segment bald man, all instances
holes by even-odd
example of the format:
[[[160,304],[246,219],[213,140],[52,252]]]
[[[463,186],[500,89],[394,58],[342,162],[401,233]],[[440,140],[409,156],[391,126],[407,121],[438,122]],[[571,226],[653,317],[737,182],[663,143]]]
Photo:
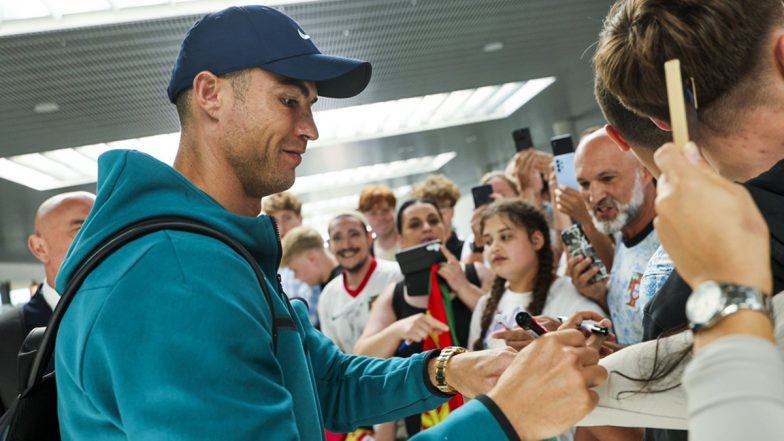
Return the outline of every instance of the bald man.
[[[55,283],[60,267],[71,244],[93,206],[96,197],[91,193],[85,192],[71,192],[57,195],[48,199],[41,204],[36,214],[35,221],[35,231],[28,239],[28,247],[33,255],[44,265],[45,279],[31,299],[23,308],[24,315],[25,335],[35,327],[46,326],[53,310],[59,300],[60,296],[54,288]]]
[[[620,150],[603,127],[583,138],[577,148],[575,158],[576,175],[583,197],[587,203],[593,224],[602,233],[614,236],[616,240],[614,259],[609,280],[590,284],[589,279],[599,271],[587,258],[576,256],[569,259],[568,272],[578,290],[584,295],[600,304],[610,313],[619,342],[626,345],[640,342],[642,338],[642,308],[645,299],[640,299],[639,286],[648,261],[659,246],[659,241],[652,224],[655,214],[654,204],[656,193],[653,177],[648,170],[641,166],[632,153]]]
[[[85,192],[73,192],[57,195],[48,199],[39,207],[35,219],[35,231],[28,239],[28,246],[33,255],[44,264],[45,280],[38,287],[30,301],[20,307],[9,308],[0,313],[0,414],[8,408],[19,393],[18,386],[17,354],[25,338],[33,328],[46,326],[60,297],[53,287],[55,280],[68,249],[91,209],[95,198],[93,194]]]

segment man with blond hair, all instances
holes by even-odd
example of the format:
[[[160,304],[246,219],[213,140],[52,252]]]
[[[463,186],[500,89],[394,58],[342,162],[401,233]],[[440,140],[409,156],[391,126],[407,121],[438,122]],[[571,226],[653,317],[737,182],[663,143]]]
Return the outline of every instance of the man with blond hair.
[[[311,321],[315,326],[319,326],[318,313],[318,304],[321,292],[330,280],[340,274],[341,269],[334,255],[325,248],[325,242],[321,236],[315,229],[305,226],[299,226],[290,230],[282,240],[283,255],[281,261],[281,266],[289,268],[296,278],[311,287],[314,295],[305,299],[308,303]]]
[[[366,217],[375,237],[373,241],[373,255],[379,259],[395,261],[395,254],[400,250],[398,233],[395,225],[396,203],[396,196],[390,188],[384,185],[371,185],[363,188],[359,198],[358,210]]]
[[[263,212],[274,220],[274,225],[281,240],[285,239],[289,231],[301,225],[303,220],[301,212],[302,201],[290,192],[284,191],[261,199]],[[312,323],[317,327],[318,323],[315,306],[318,302],[319,288],[298,278],[293,270],[285,264],[281,263],[278,271],[283,292],[290,298],[301,298],[308,301]]]

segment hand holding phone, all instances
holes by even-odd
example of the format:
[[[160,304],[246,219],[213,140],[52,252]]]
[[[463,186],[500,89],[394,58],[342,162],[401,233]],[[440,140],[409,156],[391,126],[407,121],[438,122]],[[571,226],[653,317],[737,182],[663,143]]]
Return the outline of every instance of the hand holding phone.
[[[577,190],[581,189],[576,178],[575,165],[574,161],[575,157],[573,141],[570,134],[566,134],[551,138],[551,147],[553,151],[553,166],[555,170],[557,183]]]
[[[515,144],[516,153],[528,149],[533,148],[533,144],[531,136],[530,129],[526,127],[515,130],[511,133]]]
[[[441,242],[437,240],[404,249],[396,254],[396,258],[404,276],[407,293],[412,296],[423,296],[429,294],[430,272],[433,265],[448,261],[441,250]]]
[[[599,257],[594,248],[586,236],[579,224],[575,224],[563,231],[561,235],[563,242],[569,251],[571,255],[591,258],[592,264],[599,268],[599,272],[590,279],[588,283],[595,284],[610,277],[606,267]]]

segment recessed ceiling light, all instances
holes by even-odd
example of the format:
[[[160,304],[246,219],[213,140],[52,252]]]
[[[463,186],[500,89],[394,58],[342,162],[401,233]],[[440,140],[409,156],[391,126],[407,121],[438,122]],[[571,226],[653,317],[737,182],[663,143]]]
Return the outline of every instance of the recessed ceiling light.
[[[315,112],[314,117],[320,132],[320,139],[308,144],[309,148],[470,124],[506,118],[555,81],[554,76],[524,81],[442,93]],[[178,147],[179,132],[143,138],[122,140],[106,143],[4,158],[0,159],[0,177],[39,190],[45,190],[95,182],[97,170],[94,162],[101,153],[114,149],[136,149],[149,154],[168,164],[172,164]],[[414,172],[418,164],[396,161],[392,163],[397,169],[389,171],[389,176],[380,177],[379,171],[367,167],[335,174],[344,176],[355,174],[366,182],[419,173],[425,173],[439,168],[451,158],[448,153],[427,159],[435,169]],[[317,191],[334,177],[330,174],[328,179],[300,177],[295,185],[300,192]],[[68,174],[51,161],[59,162],[74,170],[78,170],[78,175]],[[60,107],[53,103],[40,103],[46,111],[55,111]],[[342,182],[338,175],[334,180]],[[353,182],[341,185],[357,184]]]
[[[58,104],[53,102],[42,102],[44,103],[39,103],[34,106],[33,110],[35,113],[42,114],[57,112],[60,108]]]
[[[496,52],[501,50],[505,47],[503,43],[499,41],[494,41],[496,42],[491,42],[486,44],[483,48],[483,52],[489,53]]]

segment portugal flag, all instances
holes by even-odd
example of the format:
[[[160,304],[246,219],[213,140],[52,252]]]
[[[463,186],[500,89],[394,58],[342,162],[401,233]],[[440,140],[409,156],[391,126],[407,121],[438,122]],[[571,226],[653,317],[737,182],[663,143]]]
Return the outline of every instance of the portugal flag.
[[[459,345],[456,334],[449,287],[436,275],[440,265],[436,264],[431,268],[430,285],[430,294],[427,311],[432,317],[448,325],[450,330],[437,335],[432,333],[424,342],[423,350],[442,349],[450,346]],[[421,429],[425,430],[441,422],[453,411],[464,403],[462,395],[458,394],[446,403],[433,410],[421,414]]]

